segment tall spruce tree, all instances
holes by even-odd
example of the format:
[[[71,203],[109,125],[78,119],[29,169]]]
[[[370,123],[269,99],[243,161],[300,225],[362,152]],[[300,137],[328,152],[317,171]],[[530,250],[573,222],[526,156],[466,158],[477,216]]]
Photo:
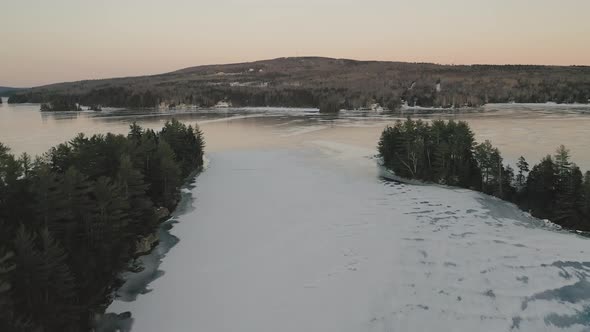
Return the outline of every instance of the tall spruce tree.
[[[0,246],[0,330],[5,331],[10,331],[14,328],[10,322],[14,321],[14,317],[16,313],[14,309],[10,295],[10,292],[12,288],[10,277],[15,268],[14,261],[14,253],[6,247],[7,242],[3,242]],[[0,222],[0,227],[4,226],[4,222]]]
[[[130,221],[133,232],[139,235],[144,235],[153,231],[157,222],[152,201],[147,197],[147,192],[149,185],[144,181],[144,177],[140,170],[136,169],[128,155],[122,155],[120,161],[117,176],[117,182],[121,190],[123,197],[128,201],[130,209]]]
[[[23,226],[17,231],[15,241],[16,254],[15,259],[15,268],[12,280],[12,296],[17,312],[26,313],[29,319],[36,325],[48,331],[77,331],[77,308],[74,289],[75,285],[74,279],[65,263],[66,257],[64,251],[55,242],[45,229],[41,235],[41,248],[36,245],[39,236],[30,232]]]
[[[550,219],[553,215],[555,204],[556,194],[556,190],[558,183],[558,169],[551,156],[547,155],[539,164],[533,166],[527,179],[527,206],[531,211],[534,216]]]
[[[177,189],[180,185],[182,180],[182,172],[179,164],[175,162],[175,156],[174,152],[168,143],[163,140],[159,142],[155,156],[156,162],[153,171],[156,175],[154,176],[155,180],[153,187],[157,189],[160,194],[159,200],[163,206],[170,208],[175,204],[177,197]]]
[[[578,221],[577,202],[581,193],[582,179],[582,175],[578,168],[571,163],[569,151],[562,144],[556,151],[555,156],[555,160],[557,180],[555,188],[555,203],[556,207],[551,218],[555,222],[570,227]]]
[[[528,162],[526,160],[523,156],[520,156],[517,163],[518,173],[516,176],[516,183],[517,189],[518,191],[522,191],[526,185],[526,179],[527,175],[530,171]]]

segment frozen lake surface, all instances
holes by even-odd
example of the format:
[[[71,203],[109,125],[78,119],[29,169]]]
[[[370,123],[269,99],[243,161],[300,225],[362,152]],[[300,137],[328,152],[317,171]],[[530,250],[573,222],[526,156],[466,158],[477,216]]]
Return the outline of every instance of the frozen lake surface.
[[[521,212],[510,204],[469,190],[396,184],[379,178],[372,158],[381,129],[399,115],[349,112],[337,117],[320,116],[312,112],[264,109],[215,112],[174,112],[140,115],[118,112],[98,114],[39,114],[35,105],[5,106],[0,106],[0,140],[12,146],[16,152],[41,152],[79,132],[126,132],[129,122],[136,120],[145,127],[156,128],[173,115],[186,122],[198,122],[206,135],[209,166],[183,193],[184,198],[172,221],[161,232],[162,243],[152,255],[142,258],[148,268],[138,277],[132,276],[108,311],[114,313],[130,312],[130,318],[124,323],[134,331],[274,332],[279,331],[343,332],[375,331],[587,331],[590,326],[590,240],[552,227]],[[424,118],[457,118],[469,121],[479,140],[490,137],[510,161],[522,153],[533,162],[564,142],[583,169],[590,169],[590,117],[584,109],[546,110],[550,107],[495,105],[483,113],[430,115]],[[29,123],[30,131],[16,130],[7,120]]]
[[[160,268],[165,274],[150,285],[152,291],[133,302],[115,302],[109,310],[116,312],[132,311],[135,331],[461,331],[501,331],[584,330],[590,323],[587,306],[590,302],[588,239],[551,229],[525,215],[510,204],[467,190],[409,186],[388,182],[349,166],[348,158],[324,158],[321,147],[316,153],[310,148],[260,151],[250,150],[212,153],[210,166],[197,180],[193,193],[194,209],[178,216],[171,232],[181,240],[164,259]],[[361,157],[366,163],[369,168],[371,160]]]

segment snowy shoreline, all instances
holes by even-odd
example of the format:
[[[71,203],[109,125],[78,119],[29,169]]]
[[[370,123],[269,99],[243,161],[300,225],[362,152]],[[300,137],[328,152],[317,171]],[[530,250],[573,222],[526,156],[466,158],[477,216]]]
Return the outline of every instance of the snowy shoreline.
[[[590,232],[577,229],[564,228],[548,219],[540,219],[533,216],[528,212],[522,209],[512,202],[506,201],[491,195],[469,189],[449,186],[432,183],[401,177],[397,175],[392,171],[383,166],[381,160],[377,159],[377,167],[379,176],[387,180],[403,184],[418,186],[426,186],[437,187],[445,189],[460,189],[469,190],[479,194],[487,196],[491,199],[496,199],[512,205],[517,209],[523,212],[523,214],[542,223],[547,227],[554,230],[561,230],[577,234],[586,237],[590,237]]]

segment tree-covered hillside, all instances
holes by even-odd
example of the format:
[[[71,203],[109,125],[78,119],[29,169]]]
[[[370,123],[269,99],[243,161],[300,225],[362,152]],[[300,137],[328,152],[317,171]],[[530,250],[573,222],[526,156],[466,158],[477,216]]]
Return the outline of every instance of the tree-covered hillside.
[[[523,65],[498,66],[486,65],[460,66],[429,64],[374,61],[361,61],[312,57],[285,58],[247,63],[194,67],[159,75],[73,82],[44,86],[21,92],[10,99],[12,103],[29,102],[49,102],[57,97],[73,99],[80,104],[125,107],[148,107],[187,104],[208,107],[224,101],[236,106],[268,106],[319,107],[323,104],[336,102],[338,108],[353,109],[367,107],[375,103],[393,110],[405,101],[410,105],[450,107],[477,106],[487,103],[508,102],[528,102],[587,103],[590,98],[590,67],[529,66]]]

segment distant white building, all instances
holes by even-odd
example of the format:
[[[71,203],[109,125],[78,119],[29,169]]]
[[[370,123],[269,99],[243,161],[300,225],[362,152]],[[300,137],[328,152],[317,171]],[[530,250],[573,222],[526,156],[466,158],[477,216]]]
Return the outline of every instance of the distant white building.
[[[384,110],[382,106],[378,103],[374,103],[370,105],[370,109],[373,111],[382,111]]]
[[[229,102],[225,101],[221,101],[217,103],[214,107],[215,108],[227,108],[232,106],[233,105]]]

